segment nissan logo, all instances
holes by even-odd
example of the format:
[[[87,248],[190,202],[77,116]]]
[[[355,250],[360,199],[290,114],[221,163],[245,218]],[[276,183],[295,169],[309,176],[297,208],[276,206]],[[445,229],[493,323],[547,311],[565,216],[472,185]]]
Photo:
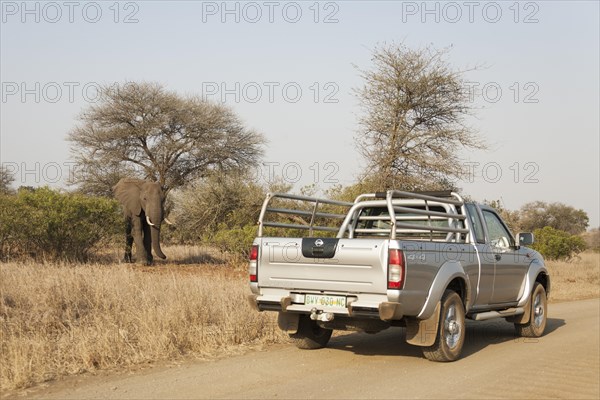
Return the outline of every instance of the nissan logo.
[[[319,247],[323,246],[324,243],[322,239],[317,239],[315,242],[315,246]]]

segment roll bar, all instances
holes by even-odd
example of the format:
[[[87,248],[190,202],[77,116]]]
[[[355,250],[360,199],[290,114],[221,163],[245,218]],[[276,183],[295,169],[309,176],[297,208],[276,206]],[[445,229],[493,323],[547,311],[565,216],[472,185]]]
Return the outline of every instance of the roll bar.
[[[463,199],[459,194],[450,191],[436,192],[409,192],[394,190],[359,195],[353,203],[299,195],[276,193],[268,193],[263,203],[258,222],[258,236],[262,237],[264,233],[264,227],[273,227],[308,230],[311,237],[315,231],[324,231],[337,232],[337,237],[342,238],[348,231],[348,237],[353,238],[355,233],[370,234],[383,234],[388,233],[391,240],[396,239],[399,228],[404,233],[429,233],[432,241],[434,233],[446,234],[446,240],[450,240],[453,235],[458,243],[461,239],[461,235],[469,233],[465,221],[467,213]],[[294,208],[270,207],[272,200],[277,198],[314,204],[311,211]],[[296,224],[273,221],[266,218],[274,214],[309,217],[309,223]],[[390,225],[389,229],[376,228],[356,229],[356,222],[365,220],[382,221],[389,221]],[[370,207],[386,207],[389,215],[375,216],[359,216],[362,209]],[[343,207],[347,210],[346,214],[320,212],[319,207],[324,204]],[[316,218],[333,221],[342,221],[341,225],[334,227],[329,224],[316,225]],[[439,226],[431,223],[440,220],[448,220],[448,226]],[[444,208],[444,212],[429,209],[435,206]],[[425,209],[414,208],[415,205],[424,206]],[[414,223],[415,221],[427,222],[423,224]]]

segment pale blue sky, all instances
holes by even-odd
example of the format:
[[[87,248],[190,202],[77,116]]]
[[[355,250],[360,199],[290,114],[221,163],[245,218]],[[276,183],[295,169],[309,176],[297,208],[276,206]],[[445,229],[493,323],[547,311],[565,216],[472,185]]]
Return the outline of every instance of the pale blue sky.
[[[269,142],[260,176],[269,180],[269,172],[301,185],[317,182],[324,190],[333,181],[349,185],[361,170],[362,162],[354,146],[359,108],[350,90],[362,83],[354,66],[369,68],[371,48],[380,41],[404,41],[410,46],[453,47],[448,60],[459,69],[483,64],[487,68],[467,74],[467,79],[488,92],[472,104],[481,108],[470,122],[490,145],[490,151],[464,152],[465,163],[474,162],[475,179],[459,185],[475,199],[502,199],[508,208],[515,209],[532,200],[559,201],[586,210],[593,226],[599,226],[599,147],[599,2],[365,2],[228,2],[226,14],[223,2],[168,2],[162,1],[110,2],[75,2],[70,7],[61,2],[28,2],[24,11],[23,2],[2,1],[1,78],[2,83],[0,161],[17,172],[16,185],[60,185],[69,168],[69,148],[64,136],[73,127],[77,115],[92,99],[94,85],[127,80],[157,81],[178,92],[200,95],[204,89],[209,99],[227,102],[249,126],[265,134]]]

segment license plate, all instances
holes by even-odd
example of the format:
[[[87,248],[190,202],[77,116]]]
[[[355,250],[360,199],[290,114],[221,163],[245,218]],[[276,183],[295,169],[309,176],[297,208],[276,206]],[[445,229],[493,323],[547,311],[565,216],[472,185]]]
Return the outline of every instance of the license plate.
[[[312,305],[325,307],[329,307],[346,308],[346,298],[342,296],[317,295],[310,294],[305,294],[305,305]]]

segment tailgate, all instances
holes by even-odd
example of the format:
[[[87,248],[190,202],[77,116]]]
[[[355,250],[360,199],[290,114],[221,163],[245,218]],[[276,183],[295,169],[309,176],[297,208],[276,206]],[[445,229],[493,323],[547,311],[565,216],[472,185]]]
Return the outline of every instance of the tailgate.
[[[259,245],[258,286],[262,288],[279,288],[292,291],[297,290],[301,291],[387,294],[387,255],[388,239],[342,239],[308,238],[262,238]]]

